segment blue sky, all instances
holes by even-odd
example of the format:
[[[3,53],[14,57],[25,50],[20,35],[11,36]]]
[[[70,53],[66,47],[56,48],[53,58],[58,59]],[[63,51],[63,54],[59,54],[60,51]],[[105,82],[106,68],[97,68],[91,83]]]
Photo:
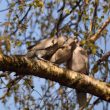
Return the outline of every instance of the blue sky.
[[[2,23],[5,22],[6,18],[6,11],[2,12],[0,12],[0,24],[1,26],[1,21]],[[0,0],[0,10],[2,10],[7,8],[6,3],[6,1],[4,0]],[[11,109],[15,110],[15,108],[13,100],[13,95],[8,101],[8,105],[12,106],[11,107]],[[101,45],[102,50],[103,49],[105,48],[104,43],[104,41],[102,37],[101,39],[97,41],[97,43],[100,47]],[[4,104],[0,101],[0,106],[2,109],[3,110],[9,110],[9,107],[8,109],[6,105],[2,105]],[[103,110],[103,106],[101,103],[100,105],[96,105],[95,110],[99,110],[97,109]],[[110,50],[110,40],[108,40],[107,41],[107,48],[105,49]],[[36,89],[40,92],[39,93],[41,92],[40,87],[40,85],[38,88],[38,85]],[[19,50],[16,48],[15,47],[13,51],[17,52]],[[107,37],[107,39],[109,39],[110,37],[109,35],[110,33],[109,33]],[[34,78],[34,82],[36,83],[36,80],[35,82],[36,78]],[[39,82],[41,82],[41,83],[45,81],[43,80]],[[1,31],[3,29],[1,28],[0,28]],[[23,47],[24,49],[25,51],[25,47]],[[110,26],[108,27],[109,29],[110,27]],[[109,106],[110,108],[110,103]],[[39,80],[41,80],[40,78]],[[33,94],[34,96],[34,93]]]

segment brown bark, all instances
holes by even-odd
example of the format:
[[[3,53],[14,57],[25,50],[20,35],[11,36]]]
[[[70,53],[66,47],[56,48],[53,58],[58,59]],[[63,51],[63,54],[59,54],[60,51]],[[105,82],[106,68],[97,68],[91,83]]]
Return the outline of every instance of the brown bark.
[[[58,82],[59,83],[64,86],[70,87],[71,88],[75,88],[81,91],[92,94],[99,97],[104,100],[110,102],[110,84],[108,84],[104,82],[97,80],[89,76],[75,72],[73,71],[58,67],[55,65],[47,61],[43,61],[39,60],[35,61],[31,59],[25,57],[17,56],[10,56],[12,57],[6,56],[0,56],[0,70],[3,71],[13,71],[17,73],[19,75],[32,75],[47,79]]]

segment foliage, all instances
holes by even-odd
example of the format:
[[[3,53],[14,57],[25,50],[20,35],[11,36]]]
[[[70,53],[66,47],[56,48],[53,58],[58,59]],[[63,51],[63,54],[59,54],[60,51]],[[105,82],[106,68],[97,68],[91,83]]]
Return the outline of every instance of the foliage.
[[[90,75],[100,79],[106,82],[110,82],[109,76],[110,68],[109,70],[110,64],[109,58],[102,62],[98,63],[97,62],[109,49],[108,45],[109,41],[109,28],[105,28],[105,30],[101,33],[100,38],[96,43],[91,42],[87,42],[87,39],[94,35],[105,21],[110,15],[110,4],[109,0],[70,0],[14,0],[16,1],[10,0],[5,0],[6,9],[0,10],[0,13],[5,16],[0,24],[0,52],[5,53],[3,54],[10,55],[17,54],[22,55],[26,53],[26,49],[24,52],[23,48],[27,48],[29,46],[35,44],[38,39],[42,39],[48,37],[61,36],[67,36],[71,37],[76,36],[77,39],[82,40],[81,44],[91,53],[90,58]],[[17,109],[22,109],[26,110],[35,109],[46,109],[53,110],[55,109],[70,110],[76,107],[75,93],[70,89],[59,85],[53,82],[36,78],[33,76],[21,76],[19,77],[14,74],[16,73],[1,72],[0,77],[1,77],[0,82],[0,86],[3,96],[0,98],[2,102],[10,107],[8,104],[8,100],[13,97],[15,105]],[[99,100],[96,104],[104,102]],[[3,0],[0,0],[1,4],[4,4]],[[87,106],[88,108],[94,107],[95,103],[93,106]],[[93,104],[96,100],[94,102],[90,102]]]

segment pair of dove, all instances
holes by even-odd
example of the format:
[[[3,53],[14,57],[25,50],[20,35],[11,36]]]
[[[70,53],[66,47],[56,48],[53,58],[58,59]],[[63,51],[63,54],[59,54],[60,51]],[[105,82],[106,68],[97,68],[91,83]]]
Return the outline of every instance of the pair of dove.
[[[27,57],[31,58],[49,60],[51,62],[58,64],[65,63],[66,61],[67,65],[67,68],[72,70],[76,72],[87,74],[88,74],[89,67],[88,66],[88,56],[86,50],[85,50],[79,45],[78,41],[71,37],[64,37],[62,36],[57,38],[53,37],[44,39],[38,42],[33,46],[30,46],[28,49]],[[80,107],[84,106],[86,102],[87,98],[86,97],[86,93],[79,91],[81,90],[76,90],[77,97],[77,101],[78,101]]]

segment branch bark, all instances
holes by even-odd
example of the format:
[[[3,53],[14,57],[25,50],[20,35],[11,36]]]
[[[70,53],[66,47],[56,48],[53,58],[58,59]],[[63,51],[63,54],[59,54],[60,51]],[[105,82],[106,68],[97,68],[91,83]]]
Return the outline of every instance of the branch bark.
[[[59,83],[64,86],[71,87],[69,88],[74,88],[84,92],[92,94],[99,97],[104,100],[110,102],[110,84],[108,84],[104,82],[100,81],[86,75],[82,74],[69,70],[62,68],[60,68],[53,64],[47,61],[38,60],[36,61],[25,57],[19,56],[0,56],[0,70],[3,71],[13,71],[17,73],[19,75],[32,75],[47,79],[58,82]]]

